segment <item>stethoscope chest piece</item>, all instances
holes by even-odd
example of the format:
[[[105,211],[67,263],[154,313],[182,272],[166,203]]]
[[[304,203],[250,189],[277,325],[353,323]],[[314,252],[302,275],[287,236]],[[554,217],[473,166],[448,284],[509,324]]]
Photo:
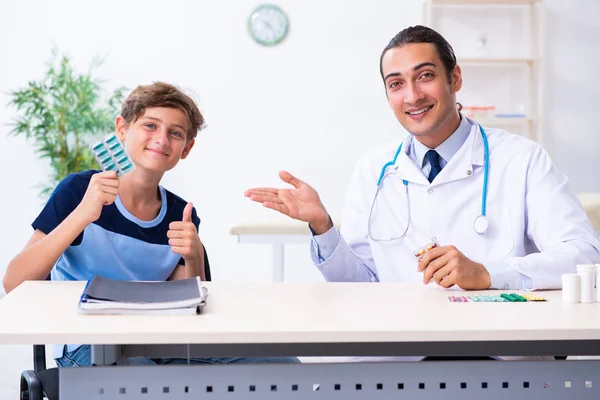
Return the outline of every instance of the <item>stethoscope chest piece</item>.
[[[485,215],[480,215],[475,218],[474,222],[473,227],[476,233],[481,234],[485,233],[487,230],[489,225],[489,221]]]

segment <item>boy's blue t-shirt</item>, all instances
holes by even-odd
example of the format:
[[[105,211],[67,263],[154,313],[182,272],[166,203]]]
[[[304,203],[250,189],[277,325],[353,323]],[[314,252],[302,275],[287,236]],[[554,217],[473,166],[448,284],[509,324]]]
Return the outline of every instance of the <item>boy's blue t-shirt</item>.
[[[113,279],[128,280],[166,281],[178,264],[184,264],[184,260],[177,254],[172,252],[168,240],[167,233],[171,222],[182,220],[186,201],[159,186],[162,203],[158,216],[153,221],[144,221],[140,220],[127,211],[118,196],[113,204],[104,207],[98,220],[87,226],[58,259],[51,272],[51,280],[89,280],[96,274]],[[57,187],[41,212],[32,224],[33,228],[48,234],[60,224],[79,204],[83,198],[92,176],[100,171],[90,170],[68,175]],[[200,222],[194,209],[192,213],[192,220],[197,230]],[[55,358],[62,357],[62,346],[54,354]],[[69,352],[79,345],[68,345]]]

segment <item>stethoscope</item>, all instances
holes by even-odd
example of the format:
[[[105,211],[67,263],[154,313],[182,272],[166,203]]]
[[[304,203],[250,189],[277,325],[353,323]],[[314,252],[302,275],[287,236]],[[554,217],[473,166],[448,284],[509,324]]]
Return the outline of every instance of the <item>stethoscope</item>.
[[[477,124],[479,128],[483,141],[484,147],[484,170],[482,196],[481,209],[480,215],[476,216],[473,223],[473,228],[476,233],[481,234],[485,233],[488,229],[489,223],[486,213],[487,193],[487,187],[489,171],[489,146],[486,133],[485,132],[481,125]],[[391,241],[400,239],[405,236],[408,231],[410,224],[410,204],[408,200],[408,180],[403,180],[407,202],[408,218],[408,222],[404,231],[401,236],[395,238],[385,239],[376,239],[372,236],[371,229],[371,223],[372,215],[378,193],[381,188],[381,183],[384,178],[392,173],[386,174],[386,169],[395,164],[398,156],[402,149],[402,142],[396,152],[393,160],[386,163],[383,167],[377,181],[377,188],[369,214],[368,225],[368,235],[371,240],[380,242],[383,241]]]

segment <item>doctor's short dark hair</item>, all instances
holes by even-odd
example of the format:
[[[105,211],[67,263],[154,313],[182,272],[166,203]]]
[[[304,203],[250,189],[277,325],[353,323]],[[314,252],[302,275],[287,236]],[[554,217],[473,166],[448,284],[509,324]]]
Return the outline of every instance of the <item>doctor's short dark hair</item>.
[[[428,27],[419,25],[406,28],[393,37],[389,43],[384,49],[380,57],[380,73],[383,80],[382,60],[385,54],[390,49],[403,46],[412,43],[430,43],[434,45],[439,56],[444,66],[449,83],[451,80],[451,74],[457,63],[455,54],[452,47],[441,34]]]

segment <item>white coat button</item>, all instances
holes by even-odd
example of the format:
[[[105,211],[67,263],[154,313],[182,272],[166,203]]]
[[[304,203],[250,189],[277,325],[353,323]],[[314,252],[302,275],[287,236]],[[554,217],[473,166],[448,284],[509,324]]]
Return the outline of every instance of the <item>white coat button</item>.
[[[433,189],[429,189],[428,192],[430,194],[434,193],[433,192]]]
[[[473,173],[472,172],[471,170],[467,170],[467,176],[469,176]]]

